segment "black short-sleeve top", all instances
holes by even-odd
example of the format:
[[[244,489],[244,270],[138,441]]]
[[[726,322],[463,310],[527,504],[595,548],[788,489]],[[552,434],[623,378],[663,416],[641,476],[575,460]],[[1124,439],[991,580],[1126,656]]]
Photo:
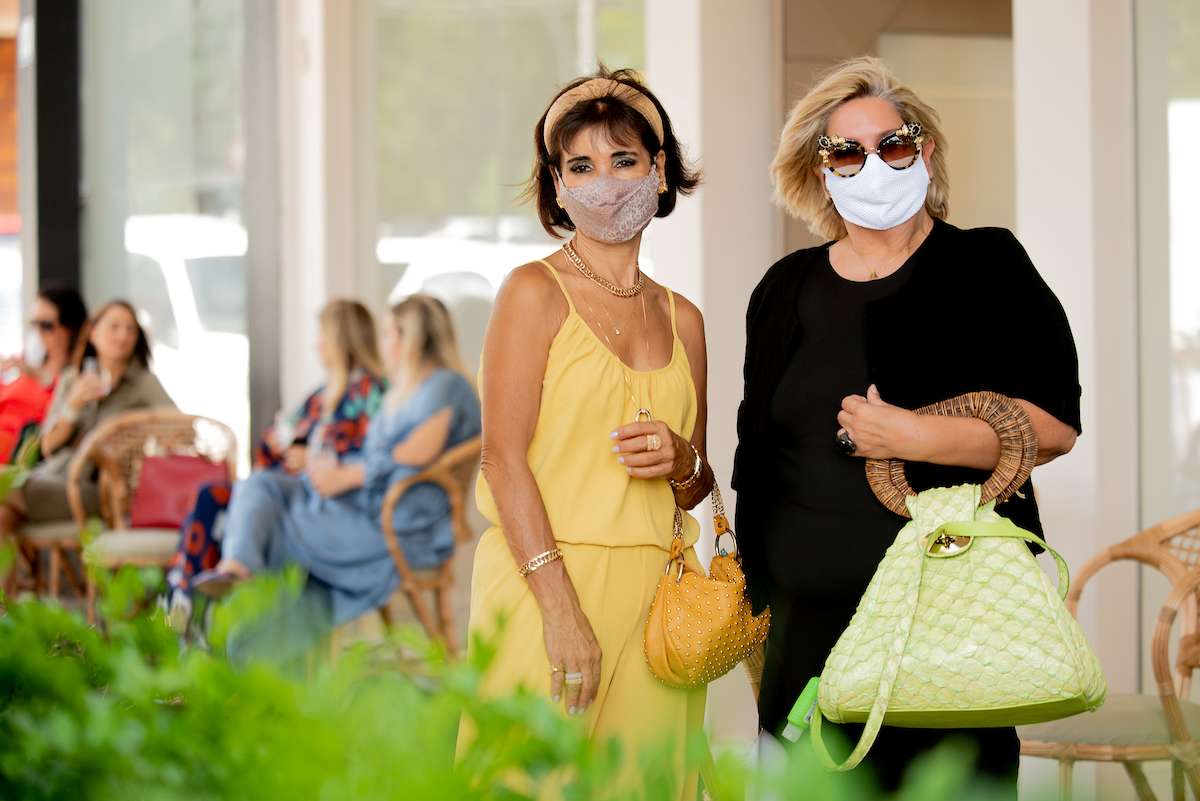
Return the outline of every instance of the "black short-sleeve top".
[[[938,220],[900,287],[867,304],[862,314],[867,376],[888,403],[912,409],[972,391],[989,390],[1027,401],[1081,432],[1080,389],[1075,345],[1064,310],[1012,232],[999,228],[961,229]],[[756,580],[756,560],[762,559],[754,533],[762,518],[754,512],[770,502],[778,487],[770,456],[772,399],[803,334],[799,311],[805,282],[817,269],[828,269],[828,244],[794,252],[772,266],[752,294],[747,314],[747,344],[744,395],[738,414],[738,443],[732,484],[738,492],[737,527],[752,594],[759,606],[764,599]],[[982,482],[988,476],[978,470],[912,463],[906,472],[914,489]],[[1031,482],[999,510],[1021,527],[1043,535]]]

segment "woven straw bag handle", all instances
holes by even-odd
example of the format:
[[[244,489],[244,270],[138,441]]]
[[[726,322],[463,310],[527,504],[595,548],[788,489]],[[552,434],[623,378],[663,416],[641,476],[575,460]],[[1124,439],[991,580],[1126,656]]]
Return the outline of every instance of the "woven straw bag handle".
[[[992,475],[982,484],[981,505],[993,500],[1003,502],[1018,491],[1028,479],[1036,462],[1038,450],[1037,436],[1027,413],[1021,405],[1009,397],[993,392],[972,392],[914,410],[918,414],[978,418],[988,423],[996,432],[1000,441],[1000,459]],[[905,518],[911,517],[905,498],[917,495],[908,482],[905,475],[904,461],[899,460],[869,459],[866,463],[867,480],[876,497],[891,511]]]
[[[845,761],[839,764],[835,761],[824,743],[821,733],[822,714],[818,703],[812,714],[811,735],[813,748],[820,762],[828,769],[840,772],[846,772],[858,766],[871,748],[883,724],[915,618],[925,565],[929,558],[921,551],[918,569],[910,571],[910,579],[907,589],[907,608],[903,619],[898,627],[880,678],[876,697],[869,714],[859,741]],[[923,542],[932,543],[942,532],[956,536],[1018,539],[1037,544],[1054,557],[1058,571],[1058,590],[1061,598],[1065,598],[1069,590],[1069,572],[1064,558],[1037,535],[1020,528],[1006,518],[995,522],[978,521],[946,524],[927,536]]]

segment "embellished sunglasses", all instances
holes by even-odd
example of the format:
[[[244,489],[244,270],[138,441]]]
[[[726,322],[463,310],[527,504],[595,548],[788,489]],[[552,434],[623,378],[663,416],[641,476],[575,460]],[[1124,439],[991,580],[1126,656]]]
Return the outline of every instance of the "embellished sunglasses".
[[[824,166],[839,177],[852,177],[862,170],[870,153],[876,153],[885,164],[898,171],[911,167],[921,155],[921,145],[924,139],[922,126],[916,122],[907,122],[904,126],[882,137],[876,148],[868,150],[858,141],[837,136],[821,135],[817,142]]]

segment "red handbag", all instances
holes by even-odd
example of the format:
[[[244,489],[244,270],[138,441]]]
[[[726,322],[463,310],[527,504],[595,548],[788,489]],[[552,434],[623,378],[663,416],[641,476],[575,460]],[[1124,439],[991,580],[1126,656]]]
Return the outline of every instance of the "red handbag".
[[[205,484],[229,482],[229,476],[226,465],[200,456],[182,455],[148,456],[143,460],[138,484],[130,509],[130,528],[158,528],[177,529],[193,510],[199,489]]]

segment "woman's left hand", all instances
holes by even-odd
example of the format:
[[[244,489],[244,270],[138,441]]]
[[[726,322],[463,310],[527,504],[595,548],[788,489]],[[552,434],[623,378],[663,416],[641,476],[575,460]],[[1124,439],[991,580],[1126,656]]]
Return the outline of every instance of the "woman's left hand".
[[[632,477],[643,479],[654,479],[671,478],[681,482],[690,476],[694,468],[694,454],[690,444],[661,421],[633,422],[617,429],[611,437],[616,441],[613,447],[614,455]],[[660,447],[652,448],[656,444]]]
[[[341,466],[309,468],[306,473],[315,491],[323,498],[330,498],[342,494],[346,489]]]
[[[874,459],[907,459],[917,452],[921,437],[920,418],[915,413],[889,404],[883,401],[875,385],[868,388],[866,397],[856,395],[846,396],[836,420],[857,447],[853,456]]]

